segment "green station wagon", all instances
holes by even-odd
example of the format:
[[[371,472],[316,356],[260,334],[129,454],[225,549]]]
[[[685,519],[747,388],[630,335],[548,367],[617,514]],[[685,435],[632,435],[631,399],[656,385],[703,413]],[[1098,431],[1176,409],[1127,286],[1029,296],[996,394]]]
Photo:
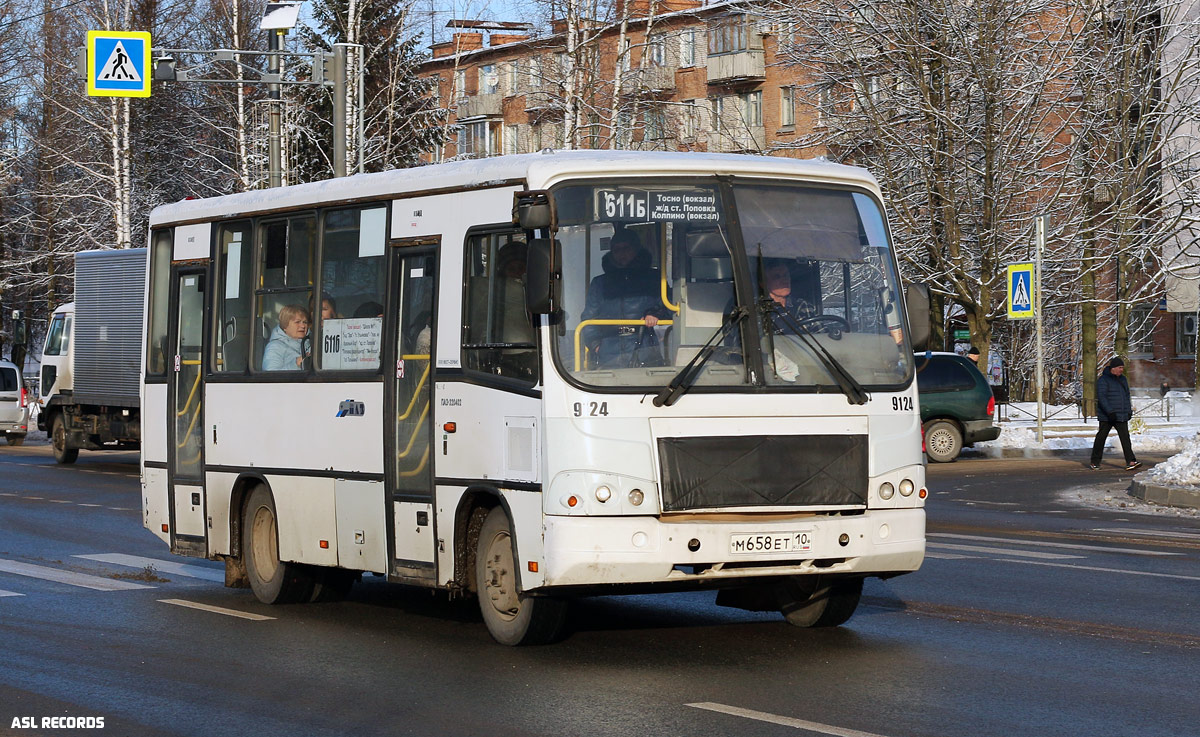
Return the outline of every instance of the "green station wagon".
[[[927,457],[933,462],[950,462],[956,459],[964,446],[996,439],[1000,434],[1000,429],[992,421],[995,405],[994,395],[984,376],[970,360],[953,353],[916,354],[918,391]]]

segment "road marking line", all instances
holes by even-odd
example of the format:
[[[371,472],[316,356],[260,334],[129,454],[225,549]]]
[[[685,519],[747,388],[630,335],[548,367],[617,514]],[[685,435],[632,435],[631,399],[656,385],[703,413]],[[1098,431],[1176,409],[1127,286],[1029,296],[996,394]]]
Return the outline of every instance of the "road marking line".
[[[79,503],[79,506],[97,508],[103,506],[99,504],[86,503]]]
[[[684,706],[723,713],[731,715],[819,733],[839,737],[883,737],[878,734],[828,725],[810,721],[783,716],[710,702],[688,704]]]
[[[929,559],[950,560],[975,559],[978,557],[976,556],[970,556],[947,553],[940,553],[927,551],[924,556]]]
[[[108,509],[116,511],[138,511],[140,510],[135,510],[130,508],[108,507]]]
[[[1187,539],[1200,539],[1200,533],[1193,533],[1159,530],[1132,528],[1094,528],[1093,532],[1099,532],[1129,534],[1135,534],[1153,537],[1155,536],[1180,538]]]
[[[24,594],[4,590],[0,590],[0,598],[5,597],[9,597],[24,596]]]
[[[984,500],[964,499],[956,499],[952,501],[969,504],[978,504],[998,506],[1019,506],[1021,503],[1013,502],[1001,502]]]
[[[1081,559],[1086,557],[1034,551],[1025,551],[991,547],[942,543],[927,543],[927,547],[945,550],[984,553],[996,555],[1011,555],[1034,558],[1054,560]]]
[[[117,553],[109,554],[77,555],[73,557],[133,568],[143,569],[151,565],[156,572],[166,573],[224,583],[225,579],[224,571],[197,565],[185,564],[179,562]]]
[[[24,499],[35,500],[40,500],[44,499],[42,497],[32,496],[25,496]]]
[[[209,605],[178,599],[164,599],[159,601],[163,603],[215,613],[256,621],[263,621],[276,619],[274,617],[266,616]]]
[[[6,572],[95,590],[106,591],[145,589],[155,587],[126,581],[105,578],[53,568],[14,561],[0,559],[0,572]]]
[[[1086,566],[1070,564],[1061,564],[1037,561],[998,558],[994,561],[1020,563],[1035,565],[1111,573],[1121,573],[1135,575],[1196,581],[1200,581],[1200,576],[1191,576],[1179,574],[1171,574],[1152,572],[1136,571],[1103,567]]]
[[[0,496],[8,496],[13,497],[18,496],[18,494],[14,493],[0,492]]]
[[[1134,549],[1039,541],[1022,539],[979,536],[945,533],[928,533],[927,537],[994,542],[1009,543],[1058,548],[1104,552],[1117,552],[1137,555],[1156,556],[1180,556],[1184,553],[1152,551]]]
[[[46,500],[51,503],[67,504],[71,504],[73,502],[66,500],[47,499],[49,500]]]

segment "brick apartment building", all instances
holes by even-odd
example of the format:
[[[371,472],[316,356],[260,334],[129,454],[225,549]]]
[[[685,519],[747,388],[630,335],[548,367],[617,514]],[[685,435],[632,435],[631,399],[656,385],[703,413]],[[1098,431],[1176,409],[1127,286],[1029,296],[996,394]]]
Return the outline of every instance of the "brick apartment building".
[[[804,102],[800,91],[807,81],[796,67],[778,62],[777,50],[790,45],[789,28],[765,22],[749,0],[703,4],[698,0],[658,0],[651,15],[648,0],[632,0],[627,24],[579,21],[575,38],[589,39],[580,52],[567,56],[565,21],[553,22],[549,35],[534,37],[528,24],[452,20],[452,40],[434,45],[420,75],[437,79],[433,92],[459,128],[455,138],[423,157],[426,162],[531,152],[549,147],[758,153],[809,158],[828,153],[822,147],[805,144],[803,136],[821,128],[820,106]],[[1136,305],[1130,317],[1129,377],[1135,386],[1156,388],[1163,382],[1182,389],[1194,385],[1197,326],[1196,313],[1167,311],[1164,303]],[[568,95],[567,77],[579,80],[575,95]],[[577,124],[565,126],[569,115]]]

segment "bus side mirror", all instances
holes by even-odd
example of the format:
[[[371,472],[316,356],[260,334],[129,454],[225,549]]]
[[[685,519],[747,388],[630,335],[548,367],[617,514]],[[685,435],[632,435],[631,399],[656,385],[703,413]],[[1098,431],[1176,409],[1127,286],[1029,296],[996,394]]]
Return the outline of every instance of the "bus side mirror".
[[[542,190],[532,191],[514,192],[513,222],[525,230],[537,230],[551,228],[554,224],[554,215],[552,201],[547,191]]]
[[[914,351],[925,351],[931,335],[930,297],[928,286],[924,284],[913,283],[905,286],[905,305],[909,323],[910,339]]]
[[[560,245],[556,239],[536,238],[528,241],[526,272],[526,307],[531,315],[550,314],[556,311],[556,294],[559,278],[558,269]]]

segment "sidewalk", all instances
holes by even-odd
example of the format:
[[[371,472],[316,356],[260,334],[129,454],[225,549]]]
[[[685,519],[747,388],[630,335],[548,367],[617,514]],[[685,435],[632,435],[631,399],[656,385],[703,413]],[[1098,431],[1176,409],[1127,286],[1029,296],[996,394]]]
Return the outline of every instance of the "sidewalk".
[[[1200,509],[1200,417],[1194,415],[1190,396],[1180,392],[1171,392],[1172,414],[1170,422],[1163,417],[1137,416],[1130,424],[1131,443],[1135,454],[1148,453],[1173,454],[1171,458],[1152,469],[1135,475],[1128,493],[1132,496],[1156,504]],[[1085,421],[1074,407],[1048,406],[1045,411],[1048,418],[1043,423],[1043,441],[1037,442],[1036,403],[1021,403],[1008,406],[1008,421],[997,422],[1002,431],[998,440],[976,444],[973,450],[992,457],[1007,458],[1078,457],[1083,463],[1087,460],[1098,429],[1097,420]],[[1120,458],[1121,451],[1116,432],[1111,432],[1105,447],[1105,456]],[[1159,400],[1135,397],[1135,409],[1161,408]]]

